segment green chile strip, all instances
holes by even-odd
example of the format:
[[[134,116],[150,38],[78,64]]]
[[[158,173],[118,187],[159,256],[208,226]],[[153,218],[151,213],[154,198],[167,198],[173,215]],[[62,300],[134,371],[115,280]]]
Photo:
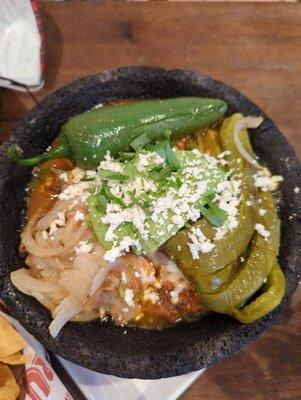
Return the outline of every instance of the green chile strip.
[[[285,294],[285,280],[284,275],[277,261],[267,279],[267,281],[264,286],[264,291],[252,302],[241,309],[235,308],[231,310],[231,314],[242,323],[251,323],[269,313],[279,305]]]
[[[255,218],[255,212],[254,207],[248,207],[246,204],[248,190],[243,184],[242,199],[239,209],[238,218],[238,226],[221,239],[215,242],[215,247],[208,253],[201,253],[198,259],[193,259],[188,244],[190,242],[189,235],[190,229],[184,229],[180,231],[169,240],[164,246],[166,250],[173,258],[179,266],[181,270],[187,278],[194,282],[197,288],[203,276],[216,272],[233,262],[244,252],[250,241],[254,232]],[[202,219],[193,224],[193,226],[201,229],[205,236],[211,239],[214,237],[214,228],[206,221]]]
[[[251,244],[247,258],[237,273],[222,290],[217,293],[211,294],[200,294],[205,305],[209,310],[228,314],[232,314],[232,309],[237,309],[249,299],[264,283],[271,272],[276,260],[278,254],[280,238],[280,221],[277,215],[273,199],[271,193],[261,196],[262,191],[258,196],[262,201],[259,207],[267,212],[263,215],[257,214],[257,222],[261,224],[268,229],[270,233],[269,237],[264,238],[257,232],[254,233],[254,237]]]
[[[250,178],[248,165],[242,160],[240,155],[233,140],[233,127],[236,122],[243,117],[241,114],[236,114],[224,120],[221,128],[220,139],[224,150],[228,150],[231,152],[227,159],[230,168],[234,168],[237,175],[242,173],[242,196],[238,214],[238,226],[221,239],[215,242],[215,247],[210,253],[201,253],[199,259],[193,259],[188,245],[190,229],[183,229],[170,239],[165,245],[165,249],[175,260],[184,274],[192,281],[201,293],[204,289],[204,285],[202,281],[202,277],[220,270],[236,260],[245,250],[249,243],[253,235],[256,215],[256,207],[248,207],[245,202],[249,200],[250,194],[254,195],[253,185]],[[207,238],[213,239],[215,231],[211,224],[202,219],[193,224],[194,227],[199,227]],[[244,147],[252,151],[248,136],[247,130],[243,130],[240,137]],[[212,289],[208,288],[207,292]]]
[[[223,100],[192,97],[184,97],[161,100],[145,100],[108,107],[104,107],[75,116],[63,125],[61,132],[61,142],[60,146],[46,153],[27,159],[21,159],[21,149],[15,146],[8,148],[7,155],[12,161],[21,166],[29,166],[58,157],[70,157],[80,166],[86,168],[95,168],[109,151],[114,158],[121,152],[131,151],[130,144],[141,135],[149,135],[152,141],[159,137],[167,130],[171,130],[173,139],[189,134],[209,126],[219,120],[227,110],[227,104]]]

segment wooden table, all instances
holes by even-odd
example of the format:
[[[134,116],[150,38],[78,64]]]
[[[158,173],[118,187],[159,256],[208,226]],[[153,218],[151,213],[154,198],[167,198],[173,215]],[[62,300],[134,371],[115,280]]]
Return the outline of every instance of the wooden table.
[[[143,3],[72,1],[60,3],[41,2],[46,32],[47,60],[45,87],[35,95],[39,100],[66,83],[81,76],[120,66],[131,65],[157,65],[169,68],[185,68],[203,72],[236,87],[264,109],[273,119],[301,156],[300,124],[301,76],[301,4],[269,3],[174,3],[163,2]],[[301,400],[301,337],[300,333],[301,315],[301,293],[300,288],[277,323],[256,341],[238,355],[211,368],[182,396],[182,400]],[[28,95],[1,89],[2,109],[0,131],[0,140],[7,138],[14,124],[34,103]]]

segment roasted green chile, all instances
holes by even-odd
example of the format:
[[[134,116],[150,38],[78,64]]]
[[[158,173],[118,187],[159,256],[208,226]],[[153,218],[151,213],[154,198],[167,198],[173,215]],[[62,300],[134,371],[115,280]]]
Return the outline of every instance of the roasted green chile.
[[[254,301],[240,309],[236,308],[231,309],[229,313],[241,322],[244,323],[251,323],[267,314],[277,307],[280,303],[285,293],[285,279],[282,271],[278,263],[276,262],[270,274],[268,275],[266,283],[263,286],[263,291]]]
[[[182,271],[193,284],[200,295],[205,306],[210,310],[221,313],[232,315],[244,323],[250,323],[274,309],[280,302],[284,295],[285,287],[284,277],[277,261],[278,251],[280,243],[280,223],[271,192],[262,192],[256,193],[251,175],[254,171],[241,158],[233,139],[233,129],[236,122],[244,117],[240,114],[235,114],[223,121],[219,139],[223,150],[228,150],[230,153],[227,158],[229,168],[233,170],[234,175],[242,179],[242,192],[237,227],[220,240],[215,241],[215,248],[208,253],[201,253],[199,259],[193,259],[187,244],[189,240],[189,229],[182,230],[165,244],[165,248],[178,264]],[[196,138],[197,146],[204,151],[210,150],[214,155],[219,147],[219,143],[212,143],[214,136]],[[215,230],[205,219],[195,222],[194,227],[199,227],[206,237],[213,239]],[[248,138],[248,133],[245,129],[240,135],[240,139],[245,149],[252,155],[253,151]],[[259,224],[268,229],[268,236],[264,238],[255,230],[255,223]],[[245,305],[248,301],[259,289],[263,289],[262,293],[249,304]],[[251,202],[252,206],[247,205],[247,200]]]
[[[179,265],[184,274],[197,285],[201,285],[202,277],[212,273],[221,269],[233,262],[244,252],[250,241],[254,231],[256,212],[256,204],[252,207],[247,206],[247,201],[253,200],[254,194],[254,186],[251,181],[249,174],[248,166],[239,153],[234,143],[232,134],[234,123],[243,117],[241,114],[236,114],[225,119],[222,125],[220,135],[220,139],[222,146],[222,150],[227,150],[231,152],[227,157],[229,168],[234,168],[236,176],[241,175],[241,202],[238,215],[238,224],[236,228],[231,231],[221,239],[215,242],[215,247],[211,252],[200,254],[200,259],[193,259],[188,245],[190,229],[183,229],[170,239],[165,245],[165,249],[175,260]],[[211,224],[204,220],[199,220],[193,226],[201,229],[205,236],[212,240],[215,234],[215,231]],[[247,130],[243,130],[241,134],[241,140],[245,147],[251,149]]]
[[[31,166],[47,160],[59,157],[70,157],[80,166],[87,168],[97,167],[108,151],[114,158],[121,152],[130,151],[130,144],[141,135],[146,135],[155,140],[165,131],[170,131],[175,139],[211,125],[220,119],[226,111],[228,105],[223,100],[192,97],[183,97],[161,100],[147,100],[122,104],[110,107],[102,107],[73,117],[63,125],[61,132],[61,144],[56,148],[44,154],[27,159],[20,158],[21,150],[15,147],[10,147],[7,152],[8,157],[21,166]]]
[[[213,294],[202,294],[202,299],[205,306],[209,309],[217,312],[231,314],[231,309],[238,308],[248,300],[264,283],[276,262],[276,258],[278,254],[280,230],[280,224],[276,214],[271,212],[261,216],[258,212],[257,222],[265,226],[269,227],[269,237],[265,238],[257,232],[255,232],[246,260],[242,264],[239,270],[233,278],[224,288],[218,292]],[[261,203],[259,209],[267,211]]]
[[[180,231],[169,240],[164,246],[166,250],[177,263],[184,274],[198,286],[203,276],[216,272],[233,262],[244,252],[250,241],[254,232],[255,218],[255,208],[246,206],[247,196],[247,188],[243,183],[242,196],[242,200],[239,208],[238,223],[237,227],[231,231],[221,239],[215,242],[215,247],[208,253],[201,253],[198,259],[193,259],[188,245],[190,229],[184,229]],[[214,227],[206,221],[202,219],[193,224],[193,227],[200,228],[206,237],[213,240],[215,233]]]

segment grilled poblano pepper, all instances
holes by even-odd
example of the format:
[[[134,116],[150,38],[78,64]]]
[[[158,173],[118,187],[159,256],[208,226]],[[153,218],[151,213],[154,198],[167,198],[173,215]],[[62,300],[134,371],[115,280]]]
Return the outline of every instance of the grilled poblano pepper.
[[[222,150],[228,150],[232,153],[227,157],[228,164],[234,171],[234,176],[240,176],[242,180],[242,192],[238,218],[238,226],[223,238],[215,242],[215,248],[208,253],[201,254],[199,259],[194,260],[187,245],[189,230],[182,230],[164,245],[168,252],[177,262],[183,272],[194,284],[206,307],[210,310],[235,316],[240,321],[246,323],[252,322],[264,315],[276,307],[284,296],[285,284],[282,272],[277,262],[280,236],[280,222],[277,215],[273,198],[270,192],[261,192],[257,195],[260,200],[260,205],[256,203],[254,186],[250,174],[249,167],[241,158],[233,139],[233,129],[236,122],[244,117],[240,114],[234,114],[233,116],[224,120],[220,135]],[[205,220],[200,220],[193,225],[199,227],[207,238],[214,239],[214,228]],[[240,139],[245,149],[252,155],[253,151],[248,138],[247,130],[241,132]],[[266,239],[256,231],[254,232],[255,222],[262,225],[269,232]],[[243,306],[259,289],[263,289],[263,293],[248,305]],[[208,145],[213,140],[202,136],[202,148],[209,152]],[[217,146],[211,145],[211,150],[215,156]],[[251,207],[246,205],[246,199],[253,201]],[[243,262],[239,262],[240,254],[244,255]],[[253,235],[249,249],[248,245]]]
[[[208,253],[200,253],[198,259],[193,259],[191,253],[188,243],[190,242],[189,235],[191,229],[184,229],[180,231],[169,240],[164,246],[166,250],[178,264],[182,272],[186,275],[188,279],[193,281],[197,287],[202,277],[220,270],[237,259],[245,250],[249,243],[253,235],[255,220],[255,212],[254,207],[249,207],[246,205],[248,189],[243,183],[242,192],[242,200],[239,209],[237,227],[220,239],[215,242],[215,247]],[[204,235],[210,239],[214,238],[215,232],[214,227],[206,221],[202,219],[193,224],[193,227],[200,228]]]
[[[215,241],[215,247],[208,253],[201,253],[198,259],[193,259],[188,245],[190,229],[185,229],[180,231],[165,244],[166,251],[172,256],[188,279],[192,280],[196,286],[201,285],[202,277],[215,272],[223,268],[233,262],[244,252],[252,237],[254,230],[256,210],[256,206],[252,207],[247,206],[246,202],[254,195],[254,186],[251,181],[248,166],[244,160],[242,160],[233,140],[233,127],[237,120],[244,117],[240,114],[234,114],[233,116],[224,120],[220,134],[220,139],[224,150],[229,150],[231,153],[226,157],[230,168],[234,168],[234,177],[241,176],[241,201],[238,214],[238,223],[236,228],[231,231],[225,236],[219,240]],[[206,237],[213,240],[215,233],[213,226],[205,220],[202,219],[193,224],[193,227],[200,228]],[[246,149],[251,149],[247,130],[241,131],[241,140]]]
[[[232,309],[238,308],[242,305],[262,286],[275,265],[279,247],[280,223],[276,213],[266,208],[262,202],[259,207],[267,213],[261,216],[258,211],[257,222],[268,230],[269,236],[265,238],[257,232],[255,232],[245,261],[233,278],[224,288],[218,292],[213,294],[202,294],[202,299],[206,307],[211,310],[222,313],[232,314]],[[272,195],[269,202],[273,202]]]
[[[48,152],[31,158],[25,159],[20,158],[21,150],[15,146],[8,148],[7,153],[8,157],[18,165],[23,166],[31,166],[50,159],[61,157],[68,157],[72,159],[80,166],[87,168],[92,168],[96,167],[109,150],[113,157],[117,157],[120,152],[127,152],[131,147],[131,143],[135,147],[139,147],[139,141],[143,138],[143,144],[156,139],[167,130],[171,131],[174,139],[197,131],[211,125],[220,119],[226,111],[228,105],[223,100],[192,97],[183,97],[163,100],[148,100],[122,104],[110,107],[102,107],[73,117],[63,125],[61,132],[61,144]]]
[[[215,293],[219,291],[231,280],[234,275],[238,270],[240,266],[240,262],[238,258],[236,260],[229,264],[223,268],[213,273],[202,276],[198,280],[197,285],[197,289],[199,293],[208,294]]]
[[[204,147],[205,152],[211,156],[215,157],[221,153],[222,152],[221,145],[219,142],[219,134],[216,130],[212,129],[208,129],[205,134],[201,136]],[[199,150],[201,151],[200,147]]]
[[[272,269],[271,273],[268,275],[266,283],[263,285],[262,292],[256,299],[249,304],[240,309],[239,308],[235,308],[231,310],[231,314],[242,323],[251,323],[258,319],[262,317],[273,310],[279,305],[283,298],[285,293],[285,279],[282,271],[278,263],[276,262]]]

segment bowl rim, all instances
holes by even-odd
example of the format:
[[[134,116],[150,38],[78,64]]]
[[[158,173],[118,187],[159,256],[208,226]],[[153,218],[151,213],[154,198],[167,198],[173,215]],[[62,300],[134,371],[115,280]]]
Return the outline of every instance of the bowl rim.
[[[237,352],[251,340],[258,336],[273,323],[283,309],[297,286],[300,276],[295,272],[284,300],[276,310],[250,325],[246,325],[230,322],[228,317],[223,316],[225,330],[215,337],[213,343],[209,344],[208,354],[203,359],[193,345],[188,351],[182,349],[175,352],[167,351],[165,357],[155,360],[150,355],[143,363],[140,356],[126,354],[126,371],[119,359],[104,363],[98,358],[96,367],[90,358],[86,363],[75,353],[70,353],[70,349],[60,348],[60,335],[57,339],[53,339],[41,332],[37,332],[31,321],[28,306],[20,304],[20,298],[29,298],[12,287],[7,276],[3,277],[0,287],[0,296],[6,304],[12,315],[19,319],[23,326],[49,349],[59,355],[83,366],[104,373],[129,378],[153,379],[183,374],[209,366],[217,361]],[[157,67],[134,66],[118,68],[98,74],[83,77],[71,82],[49,95],[30,111],[18,122],[11,135],[10,140],[5,142],[1,147],[0,156],[0,171],[2,172],[9,168],[8,163],[4,156],[5,148],[10,144],[15,143],[23,138],[26,130],[24,127],[29,126],[36,115],[43,115],[44,110],[51,108],[54,100],[58,99],[62,102],[71,92],[79,93],[83,87],[96,82],[101,84],[116,82],[120,79],[134,78],[138,76],[143,80],[148,74],[179,81],[206,87],[212,85],[223,93],[227,92],[227,96],[240,99],[242,103],[265,118],[265,130],[272,129],[279,135],[290,163],[296,185],[301,187],[300,164],[292,148],[272,121],[253,103],[238,91],[223,83],[201,74],[193,71],[177,69],[169,70]],[[301,220],[297,218],[293,221],[295,225],[295,235],[294,239],[296,243],[292,256],[294,265],[300,269],[301,261],[301,250],[297,250],[297,243],[301,242]],[[233,339],[231,335],[233,328],[243,338],[239,343],[223,345],[224,335],[229,335]],[[301,209],[301,194],[295,195],[295,211],[299,216]],[[63,335],[73,334],[70,322],[63,330]],[[47,313],[41,309],[40,318],[45,320]],[[0,184],[0,192],[4,189],[5,178]],[[161,366],[162,362],[164,367],[168,366],[165,372]],[[214,345],[221,350],[216,353]],[[81,352],[85,353],[86,349],[80,348]],[[0,263],[0,279],[2,268]],[[15,306],[17,298],[17,309]]]

